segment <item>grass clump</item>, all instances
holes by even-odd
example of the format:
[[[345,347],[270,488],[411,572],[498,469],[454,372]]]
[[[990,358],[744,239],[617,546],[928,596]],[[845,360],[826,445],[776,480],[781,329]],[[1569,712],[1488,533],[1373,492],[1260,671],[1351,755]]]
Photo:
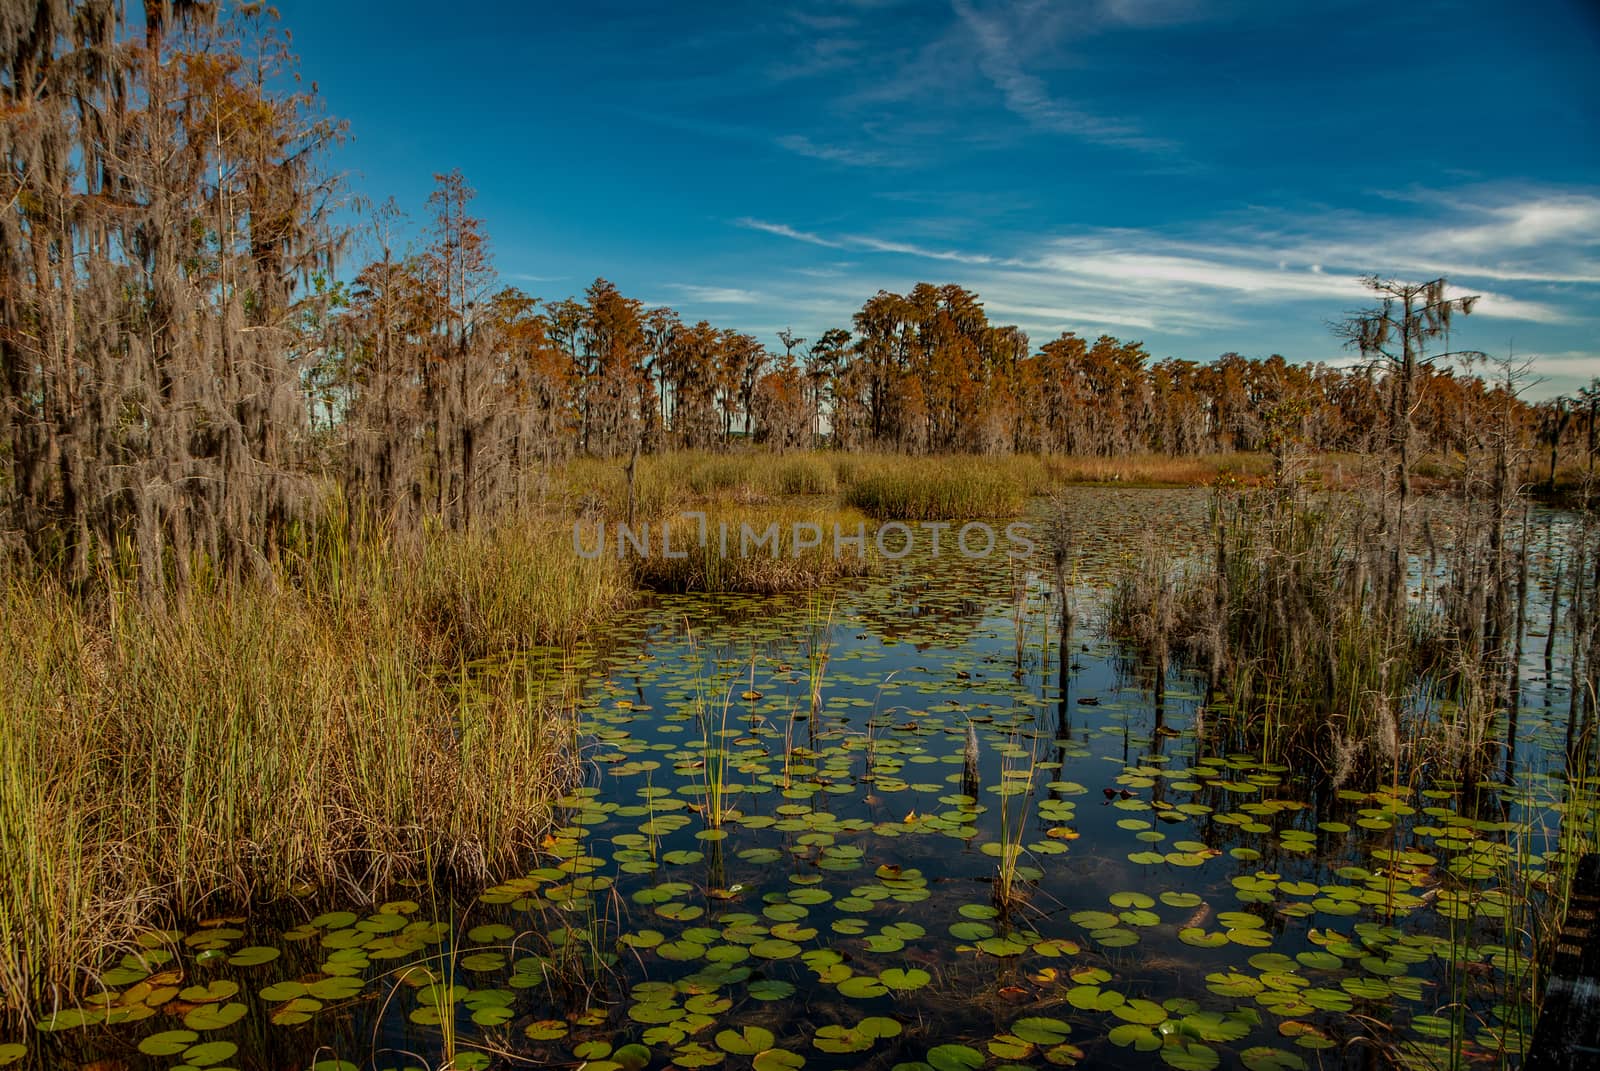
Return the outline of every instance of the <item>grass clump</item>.
[[[823,456],[813,453],[777,458],[772,460],[771,465],[773,486],[778,494],[786,496],[832,494],[838,485],[834,469]]]
[[[551,482],[557,505],[564,512],[625,518],[629,513],[628,462],[580,456],[566,461]],[[636,462],[633,484],[633,516],[640,520],[662,516],[683,506],[688,496],[684,481],[685,455],[641,455]]]
[[[703,530],[697,518],[680,518],[667,522],[672,558],[663,553],[660,531],[651,532],[648,552],[634,555],[630,545],[634,582],[641,587],[666,592],[769,594],[808,590],[849,577],[864,575],[875,569],[877,560],[870,526],[862,514],[851,510],[785,506],[756,508],[734,507],[710,511]]]
[[[1041,461],[1049,480],[1055,484],[1110,484],[1129,487],[1187,487],[1211,485],[1225,478],[1245,482],[1257,482],[1270,475],[1271,459],[1267,454],[1226,453],[1177,457],[1162,455],[1130,455],[1115,457],[1046,457]]]
[[[686,455],[689,489],[702,500],[729,501],[749,504],[769,501],[776,498],[833,493],[838,485],[832,467],[821,454],[807,453],[779,456],[766,453],[740,453],[699,458],[695,455]]]
[[[627,573],[610,562],[582,558],[574,551],[571,527],[543,517],[508,518],[492,526],[459,533],[442,533],[427,542],[408,569],[392,574],[392,562],[382,557],[372,561],[370,585],[388,584],[399,614],[415,623],[420,649],[431,664],[450,666],[491,656],[506,655],[535,644],[566,646],[580,639],[632,597]]]
[[[581,563],[549,530],[508,525],[478,534],[440,538],[411,553],[385,545],[323,550],[317,562],[288,563],[273,580],[201,592],[177,608],[153,615],[120,588],[92,598],[66,593],[47,581],[11,581],[0,592],[0,823],[0,1010],[19,1015],[93,991],[95,974],[146,929],[294,893],[337,890],[343,900],[371,900],[400,878],[475,882],[513,865],[547,830],[551,804],[577,775],[574,714],[566,697],[513,674],[466,674],[462,659],[535,640],[558,641],[601,619],[625,590],[625,572],[614,562]]]
[[[1418,602],[1395,617],[1384,607],[1385,571],[1391,559],[1375,513],[1356,496],[1310,496],[1276,490],[1221,492],[1213,505],[1214,547],[1209,561],[1178,564],[1153,547],[1122,571],[1107,607],[1111,633],[1140,646],[1163,673],[1170,653],[1207,672],[1210,710],[1225,715],[1239,747],[1262,748],[1272,756],[1318,763],[1338,783],[1396,764],[1402,749],[1443,742],[1462,726],[1438,724],[1437,696],[1452,695],[1452,720],[1484,717],[1479,689],[1436,608]],[[1457,652],[1453,663],[1437,656],[1442,648]]]
[[[697,460],[693,454],[680,459],[688,463],[688,487],[696,496],[750,501],[762,496],[762,489],[758,485],[758,462],[751,455],[730,455],[702,457]]]
[[[977,459],[953,458],[907,459],[862,466],[847,466],[842,474],[845,504],[878,519],[915,520],[939,520],[1013,516],[1022,509],[1029,487],[1010,467]]]

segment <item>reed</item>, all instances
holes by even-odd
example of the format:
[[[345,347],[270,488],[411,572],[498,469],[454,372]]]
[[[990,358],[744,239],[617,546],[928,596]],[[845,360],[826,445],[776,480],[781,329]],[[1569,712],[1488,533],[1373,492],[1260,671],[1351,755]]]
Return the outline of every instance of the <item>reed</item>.
[[[770,594],[811,590],[847,578],[865,575],[877,569],[879,560],[866,518],[856,511],[789,505],[765,507],[724,507],[706,511],[703,527],[699,517],[680,517],[663,522],[671,555],[663,551],[662,526],[652,528],[648,552],[636,555],[631,545],[626,549],[635,585],[653,590],[671,592]]]
[[[820,593],[814,593],[808,599],[804,646],[806,658],[810,716],[816,716],[822,708],[822,688],[831,650],[835,603],[831,598],[824,610]]]
[[[1034,793],[1034,784],[1039,762],[1036,743],[1030,736],[1026,761],[1018,763],[1011,747],[1003,751],[1000,781],[993,789],[1000,797],[999,813],[1000,825],[998,842],[984,845],[984,850],[997,858],[996,873],[991,889],[991,899],[994,907],[1006,918],[1026,900],[1026,889],[1019,882],[1022,876],[1023,841],[1027,826],[1026,821]],[[969,752],[975,748],[974,731],[968,722]],[[967,765],[976,765],[970,759]]]
[[[435,664],[450,666],[487,657],[501,657],[535,645],[566,646],[591,633],[596,626],[633,598],[628,572],[613,561],[585,559],[575,552],[571,527],[543,516],[511,517],[494,525],[462,533],[436,533],[415,556],[399,560],[382,548],[361,550],[361,571],[356,578],[359,591],[380,592],[391,601],[390,612],[414,623],[421,652]]]
[[[323,547],[317,560],[285,561],[275,582],[229,586],[154,617],[121,587],[90,601],[41,581],[10,581],[0,594],[0,799],[0,988],[6,1013],[21,1014],[92,990],[96,973],[146,928],[311,888],[360,903],[402,878],[476,881],[515,862],[547,829],[550,803],[576,773],[576,719],[567,698],[513,673],[468,672],[463,660],[533,642],[559,642],[601,619],[628,591],[615,563],[574,567],[570,546],[560,558],[553,532],[510,527],[472,536],[444,537],[410,554],[387,545]]]
[[[845,503],[877,519],[914,520],[943,520],[1008,517],[1019,513],[1031,488],[1014,458],[1003,464],[980,459],[950,458],[907,459],[850,467],[848,476],[841,474]]]
[[[731,759],[727,745],[729,715],[733,702],[735,682],[730,679],[720,693],[708,693],[706,683],[703,679],[697,687],[694,702],[694,720],[699,733],[699,754],[693,764],[699,783],[699,803],[695,806],[708,830],[720,830],[727,819],[733,816],[727,801],[728,771]],[[752,661],[751,672],[753,679],[754,665]]]
[[[1108,603],[1110,631],[1140,647],[1162,670],[1170,653],[1206,672],[1213,711],[1225,711],[1241,745],[1321,765],[1335,782],[1392,771],[1407,740],[1416,739],[1415,763],[1430,758],[1460,769],[1466,781],[1485,766],[1492,713],[1505,698],[1497,681],[1504,657],[1483,638],[1482,622],[1490,606],[1459,606],[1463,578],[1478,576],[1471,549],[1483,543],[1468,533],[1482,518],[1458,507],[1448,570],[1456,579],[1428,598],[1392,602],[1393,571],[1407,569],[1413,555],[1397,555],[1388,542],[1376,509],[1359,497],[1276,489],[1220,492],[1213,504],[1214,543],[1209,560],[1174,563],[1155,548],[1126,564]]]
[[[1046,456],[1041,462],[1048,480],[1052,485],[1105,484],[1128,487],[1184,487],[1212,485],[1225,480],[1251,484],[1264,481],[1271,471],[1271,457],[1260,453],[1222,453],[1179,457],[1164,455],[1141,454],[1109,457]],[[1331,457],[1322,460],[1330,469],[1337,460]]]

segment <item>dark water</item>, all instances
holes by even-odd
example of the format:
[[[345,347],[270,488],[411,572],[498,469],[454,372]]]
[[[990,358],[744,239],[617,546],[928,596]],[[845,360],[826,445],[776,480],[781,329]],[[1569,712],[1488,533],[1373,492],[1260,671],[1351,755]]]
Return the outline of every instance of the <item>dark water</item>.
[[[1064,636],[1052,577],[1043,560],[912,556],[882,576],[801,597],[662,597],[622,618],[603,649],[496,671],[583,675],[584,783],[563,799],[563,821],[534,867],[468,903],[434,904],[425,889],[374,909],[335,910],[294,928],[261,917],[211,921],[177,938],[172,962],[131,965],[106,997],[113,1023],[29,1037],[30,1062],[139,1067],[365,1068],[518,1066],[836,1068],[1251,1067],[1516,1065],[1524,1046],[1540,911],[1560,850],[1569,790],[1555,767],[1566,729],[1565,651],[1543,666],[1545,606],[1533,599],[1514,754],[1481,784],[1459,785],[1398,755],[1393,778],[1370,793],[1332,784],[1309,757],[1273,763],[1235,748],[1198,682],[1175,667],[1163,678],[1102,636],[1095,602],[1116,564],[1149,533],[1178,548],[1197,545],[1206,505],[1200,493],[1092,491],[1073,496],[1075,629]],[[1004,858],[1014,861],[1014,896],[1001,912],[994,891]],[[1537,518],[1535,551],[1561,518]]]

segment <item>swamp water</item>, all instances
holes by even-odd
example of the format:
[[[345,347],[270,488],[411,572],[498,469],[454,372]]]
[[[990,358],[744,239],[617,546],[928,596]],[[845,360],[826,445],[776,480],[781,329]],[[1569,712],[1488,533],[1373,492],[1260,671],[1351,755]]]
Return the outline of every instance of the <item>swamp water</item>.
[[[1462,786],[1404,761],[1376,792],[1340,790],[1314,772],[1231,750],[1199,682],[1175,668],[1157,689],[1152,671],[1103,636],[1093,605],[1116,565],[1151,533],[1172,547],[1204,542],[1204,493],[1094,490],[1070,495],[1077,627],[1064,645],[1047,561],[910,557],[874,576],[801,597],[658,597],[622,618],[605,650],[531,658],[497,671],[580,675],[585,780],[568,794],[537,866],[466,901],[438,905],[425,889],[374,907],[204,920],[189,931],[151,935],[148,955],[127,957],[89,1008],[65,1010],[0,1057],[39,1066],[114,1068],[478,1068],[541,1065],[591,1068],[936,1069],[1072,1066],[1180,1069],[1515,1065],[1526,1043],[1532,929],[1570,790],[1558,774],[1567,707],[1563,648],[1547,678],[1539,639],[1549,610],[1529,600],[1530,638],[1512,777]],[[1008,869],[1017,895],[1009,913],[996,909],[995,884]]]

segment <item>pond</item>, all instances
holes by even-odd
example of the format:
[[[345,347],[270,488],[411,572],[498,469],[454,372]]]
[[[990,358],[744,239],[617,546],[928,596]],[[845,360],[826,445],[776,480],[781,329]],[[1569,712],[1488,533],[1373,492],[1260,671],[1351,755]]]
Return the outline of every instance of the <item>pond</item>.
[[[426,888],[365,909],[283,906],[150,937],[148,955],[124,960],[97,1006],[63,1011],[22,1059],[50,1066],[304,1068],[650,1067],[968,1069],[1054,1066],[1297,1069],[1309,1067],[1518,1063],[1530,1024],[1530,961],[1569,790],[1559,774],[1567,705],[1566,654],[1559,643],[1547,673],[1541,640],[1530,639],[1513,757],[1499,780],[1469,786],[1402,764],[1372,792],[1332,784],[1314,768],[1230,751],[1198,679],[1175,666],[1163,677],[1102,635],[1095,608],[1116,564],[1152,532],[1170,547],[1196,549],[1206,532],[1204,492],[1080,490],[1066,500],[1076,535],[1068,635],[1046,561],[917,554],[822,592],[780,597],[659,596],[622,616],[605,645],[565,656],[543,651],[495,672],[528,673],[556,688],[580,679],[584,781],[563,795],[558,826],[529,870],[462,901],[438,904]],[[1539,515],[1533,545],[1543,547],[1559,517]],[[1549,616],[1530,603],[1530,638]]]

